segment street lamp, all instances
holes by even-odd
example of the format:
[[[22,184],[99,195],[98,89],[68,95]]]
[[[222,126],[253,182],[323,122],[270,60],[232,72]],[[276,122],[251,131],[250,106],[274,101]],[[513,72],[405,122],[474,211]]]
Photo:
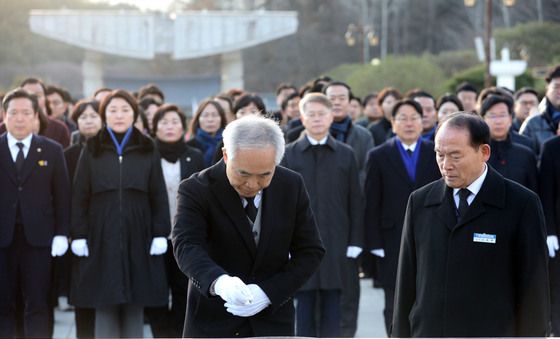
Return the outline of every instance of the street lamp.
[[[361,48],[361,62],[364,63],[368,62],[369,58],[369,46],[377,46],[379,42],[379,39],[375,32],[374,28],[370,25],[362,25],[358,24],[350,23],[344,35],[347,45],[351,47],[355,45],[358,39],[362,41]]]
[[[490,87],[491,83],[490,66],[491,59],[490,52],[490,43],[492,35],[492,10],[493,0],[486,0],[485,15],[485,36],[484,40],[485,62],[485,68],[484,87]],[[472,7],[476,4],[476,0],[464,0],[465,7]],[[504,5],[508,7],[515,5],[515,0],[502,0]]]

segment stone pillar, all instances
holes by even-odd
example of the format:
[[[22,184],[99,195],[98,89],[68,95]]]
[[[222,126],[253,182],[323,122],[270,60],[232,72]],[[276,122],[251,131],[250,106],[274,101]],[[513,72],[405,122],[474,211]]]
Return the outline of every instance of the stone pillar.
[[[95,91],[99,88],[103,87],[103,61],[102,54],[100,53],[88,50],[85,51],[84,59],[82,63],[83,89],[83,94],[85,98],[91,97]]]
[[[244,88],[243,69],[242,50],[235,51],[221,54],[221,91],[226,91],[232,88]]]

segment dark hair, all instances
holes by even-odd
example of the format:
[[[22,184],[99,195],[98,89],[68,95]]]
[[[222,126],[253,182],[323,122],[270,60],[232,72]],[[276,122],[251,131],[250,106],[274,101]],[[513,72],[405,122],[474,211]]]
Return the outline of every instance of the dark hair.
[[[91,99],[85,99],[78,101],[73,108],[71,118],[76,124],[78,124],[78,120],[87,108],[88,107],[90,107],[99,114],[99,103],[97,100]]]
[[[137,119],[140,114],[140,110],[138,105],[134,97],[130,93],[122,89],[118,89],[113,91],[108,95],[104,98],[100,105],[99,109],[99,113],[104,124],[106,121],[106,109],[111,100],[116,98],[120,98],[126,101],[130,105],[133,110],[133,125]],[[145,127],[148,128],[147,121],[144,116],[143,122],[145,122]]]
[[[435,103],[436,100],[435,99],[431,94],[421,89],[415,89],[408,91],[405,95],[406,98],[413,99],[424,97],[429,98]]]
[[[511,98],[506,96],[500,95],[488,95],[484,100],[481,105],[480,111],[479,113],[481,117],[484,117],[490,108],[497,104],[502,103],[506,105],[508,110],[508,113],[513,116],[513,102]]]
[[[147,97],[142,99],[141,99],[139,103],[140,108],[145,111],[146,110],[152,105],[156,105],[158,108],[163,104],[151,97]]]
[[[93,94],[93,97],[97,96],[100,92],[106,92],[104,91],[112,92],[112,89],[105,87],[100,87],[102,88],[98,88]]]
[[[395,117],[399,109],[403,106],[407,105],[413,107],[420,116],[423,116],[423,110],[420,104],[414,100],[409,98],[401,100],[398,100],[394,106],[392,111],[391,114],[392,117]]]
[[[402,96],[400,92],[396,89],[392,87],[386,87],[381,90],[377,97],[377,102],[380,107],[381,107],[383,103],[388,96],[392,96],[396,99],[398,100],[402,99]]]
[[[323,95],[324,93],[325,95],[329,87],[337,86],[341,86],[345,87],[348,91],[348,96],[350,101],[350,99],[352,94],[351,87],[347,84],[345,82],[339,81],[331,81],[322,88]]]
[[[276,95],[277,97],[280,93],[282,91],[286,89],[291,89],[295,91],[296,92],[298,91],[297,87],[294,86],[294,85],[286,83],[280,83],[276,89]]]
[[[188,130],[187,129],[186,122],[186,116],[184,112],[177,106],[172,104],[162,104],[157,110],[154,115],[152,120],[153,124],[153,135],[155,135],[157,130],[157,125],[162,118],[169,112],[175,112],[179,115],[182,126],[184,131]]]
[[[459,111],[463,111],[464,107],[462,103],[459,98],[455,95],[451,93],[446,93],[440,97],[437,101],[436,107],[438,112],[442,105],[443,105],[448,102],[450,102],[456,105],[457,106]]]
[[[138,93],[138,97],[141,101],[145,96],[150,95],[156,95],[160,97],[163,103],[164,99],[165,101],[165,96],[163,92],[159,87],[154,84],[150,83],[143,86],[139,89]]]
[[[235,101],[235,97],[241,96],[241,95],[245,94],[245,91],[243,89],[237,88],[231,88],[233,89],[229,89],[226,93],[228,97],[229,96],[232,100],[233,101]]]
[[[351,93],[350,97],[350,101],[354,100],[359,101],[357,102],[361,105],[359,106],[362,106],[362,101],[360,97],[356,96],[355,95]]]
[[[446,116],[437,127],[436,131],[436,135],[443,125],[448,125],[454,128],[466,130],[469,132],[470,140],[470,146],[477,150],[482,144],[490,144],[490,131],[489,127],[483,119],[478,114],[469,112],[457,112]]]
[[[557,65],[548,72],[545,78],[546,83],[549,83],[553,80],[552,79],[560,77],[560,65]]]
[[[240,109],[249,105],[252,103],[255,105],[260,112],[261,115],[266,115],[266,107],[261,97],[254,93],[246,93],[248,94],[244,94],[236,100],[234,106],[233,110],[233,114],[236,114]]]
[[[492,95],[495,96],[502,96],[507,97],[513,100],[513,96],[507,91],[506,91],[502,88],[494,86],[492,86],[483,89],[477,99],[477,101],[476,106],[479,111],[481,109],[483,101],[487,98]]]
[[[469,92],[473,92],[478,95],[478,90],[470,83],[465,81],[465,82],[460,83],[456,88],[455,90],[455,94],[457,94],[460,92],[464,91]]]
[[[324,75],[323,75],[316,78],[312,81],[312,84],[314,85],[321,84],[319,83],[323,82],[329,83],[333,81],[333,80],[330,76]]]
[[[300,97],[299,93],[296,92],[291,94],[284,99],[281,104],[281,109],[283,112],[286,108],[289,102],[295,98],[300,98]]]
[[[514,97],[514,98],[517,102],[518,98],[524,94],[528,94],[526,93],[532,94],[536,96],[538,101],[539,97],[538,92],[534,89],[530,87],[523,87],[521,88],[515,92]]]
[[[26,85],[30,84],[31,85],[38,84],[42,87],[44,95],[45,95],[45,106],[46,112],[40,112],[49,116],[52,114],[50,108],[49,102],[47,97],[46,96],[46,87],[44,83],[40,79],[31,77],[25,79],[21,82],[20,87],[22,88]]]
[[[39,110],[40,110],[37,98],[35,95],[29,93],[21,88],[17,88],[7,93],[6,93],[2,100],[2,108],[6,113],[10,102],[15,99],[22,98],[27,99],[31,101],[34,114],[38,114]]]
[[[70,93],[64,89],[60,87],[52,85],[46,87],[45,95],[50,95],[55,94],[55,93],[59,95],[63,101],[67,103],[71,103],[72,99]]]
[[[223,129],[226,125],[226,119],[224,111],[221,105],[216,101],[210,99],[206,99],[200,103],[191,121],[189,130],[189,134],[193,137],[195,136],[200,126],[199,122],[200,116],[204,110],[208,105],[213,105],[216,109],[221,118],[220,127]]]
[[[371,99],[372,100],[376,100],[379,93],[373,92],[364,97],[364,99],[362,101],[362,106],[365,108]]]

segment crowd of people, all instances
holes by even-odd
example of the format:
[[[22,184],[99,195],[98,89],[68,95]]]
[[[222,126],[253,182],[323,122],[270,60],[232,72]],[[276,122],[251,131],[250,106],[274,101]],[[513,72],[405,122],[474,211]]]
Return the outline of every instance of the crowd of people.
[[[501,86],[478,89],[466,82],[438,98],[420,88],[404,93],[390,86],[359,99],[348,84],[323,75],[301,87],[281,83],[276,90],[277,111],[268,110],[261,96],[237,88],[202,100],[190,117],[176,104],[166,102],[164,93],[152,83],[133,93],[122,89],[100,88],[88,98],[74,102],[67,90],[33,78],[25,79],[19,87],[3,95],[0,119],[0,302],[0,337],[52,337],[54,307],[71,308],[75,313],[77,337],[142,337],[145,317],[155,337],[220,337],[278,335],[321,337],[351,337],[356,336],[361,277],[373,277],[374,285],[383,288],[385,296],[384,318],[388,336],[529,336],[560,335],[560,265],[557,258],[560,215],[560,163],[554,154],[560,146],[560,65],[548,72],[544,96],[527,86],[514,92]],[[483,320],[504,310],[486,305],[495,298],[508,310],[497,321]]]

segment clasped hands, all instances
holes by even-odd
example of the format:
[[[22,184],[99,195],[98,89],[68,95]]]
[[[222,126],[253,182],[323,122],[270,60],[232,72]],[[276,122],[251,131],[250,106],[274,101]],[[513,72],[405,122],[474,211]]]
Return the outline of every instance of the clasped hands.
[[[236,316],[245,317],[250,317],[260,312],[269,305],[271,304],[270,300],[266,294],[258,285],[254,284],[246,285],[240,278],[231,276],[224,274],[217,278],[214,287],[215,294],[221,297],[225,301],[224,306],[228,312]]]

